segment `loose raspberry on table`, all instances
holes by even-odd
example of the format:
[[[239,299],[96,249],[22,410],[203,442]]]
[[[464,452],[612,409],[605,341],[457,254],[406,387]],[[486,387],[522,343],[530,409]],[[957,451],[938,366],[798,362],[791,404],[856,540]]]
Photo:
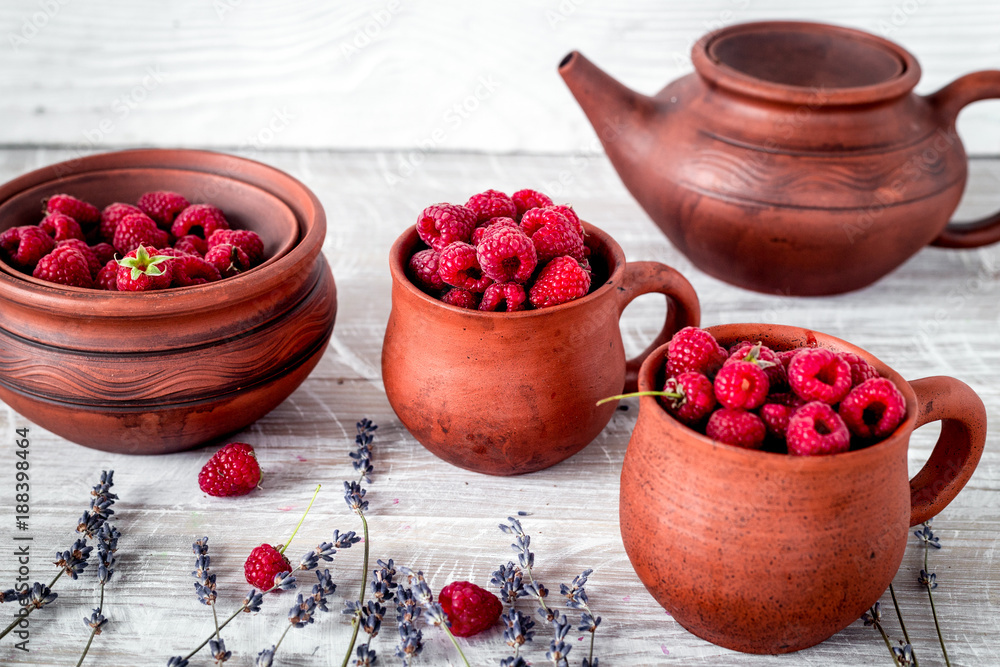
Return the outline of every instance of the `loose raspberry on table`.
[[[520,229],[499,225],[492,225],[483,237],[476,249],[477,259],[484,274],[495,282],[502,283],[514,282],[523,284],[531,277],[539,261],[534,244]]]
[[[142,194],[137,203],[138,207],[151,218],[163,229],[169,229],[177,216],[190,205],[187,199],[178,193],[169,191],[154,191]]]
[[[841,402],[838,411],[851,433],[863,438],[884,438],[892,434],[905,417],[906,408],[904,396],[890,379],[876,377],[865,381],[853,388]]]
[[[787,370],[789,386],[796,394],[807,401],[820,401],[832,405],[843,399],[851,389],[852,376],[849,364],[835,353],[825,348],[805,348],[799,350],[791,360]]]
[[[202,258],[208,250],[208,245],[206,240],[196,235],[189,234],[180,237],[176,240],[173,246],[175,249],[188,254],[195,255]]]
[[[172,262],[172,276],[171,286],[184,287],[214,282],[221,279],[221,274],[215,266],[198,256],[180,252],[175,249],[177,254]]]
[[[766,374],[762,368],[752,362],[744,361],[733,361],[723,365],[716,375],[714,381],[714,389],[718,402],[727,408],[747,410],[756,408],[763,404],[769,390],[769,382]]]
[[[511,218],[503,217],[498,217],[490,220],[474,229],[472,235],[472,244],[478,246],[481,242],[484,236],[488,233],[495,227],[511,227],[520,229],[518,223]]]
[[[668,343],[667,354],[667,376],[676,376],[684,372],[691,371],[696,372],[712,377],[722,366],[727,357],[726,351],[721,347],[710,333],[697,327],[685,327],[677,332]]]
[[[178,238],[192,233],[208,240],[216,230],[229,230],[230,226],[223,212],[217,207],[210,204],[196,204],[187,206],[176,216],[170,227],[170,231],[173,236]],[[227,240],[220,242],[231,242]]]
[[[779,387],[783,387],[787,382],[787,370],[775,352],[760,343],[743,342],[731,349],[729,357],[725,363],[730,363],[734,361],[745,361],[753,363],[762,368],[767,376],[772,391]]]
[[[99,232],[101,237],[109,242],[113,241],[115,230],[118,224],[126,217],[133,214],[140,214],[145,215],[139,208],[130,204],[120,203],[114,203],[107,206],[101,211]]]
[[[54,249],[39,260],[32,273],[35,278],[67,286],[89,288],[93,286],[93,280],[88,260],[79,249],[70,245],[65,245]]]
[[[524,310],[527,299],[523,284],[511,282],[501,283],[497,282],[488,286],[484,292],[478,308],[481,311],[500,311],[513,312]]]
[[[766,429],[764,424],[758,416],[750,412],[725,408],[721,408],[710,414],[706,429],[706,435],[714,440],[735,446],[750,449],[758,449],[763,444],[766,434]]]
[[[55,242],[50,235],[39,227],[31,225],[9,228],[0,234],[0,249],[13,265],[24,270],[33,270],[39,260],[55,248]]]
[[[435,293],[443,289],[445,285],[438,272],[439,262],[439,253],[432,249],[425,249],[413,254],[409,259],[407,267],[410,278],[416,285],[426,292]]]
[[[79,223],[73,218],[67,215],[55,212],[47,215],[42,219],[38,226],[51,236],[57,242],[69,239],[84,240],[84,234]]]
[[[586,259],[584,239],[573,226],[571,222],[564,217],[560,216],[561,219],[555,219],[540,228],[531,235],[531,240],[536,249],[539,263],[543,264],[555,257],[566,255],[578,260]]]
[[[251,267],[249,259],[243,250],[231,244],[220,244],[209,249],[204,256],[204,260],[215,267],[223,278],[232,277],[250,269]]]
[[[48,198],[45,202],[45,207],[44,211],[46,214],[59,213],[66,215],[74,219],[83,227],[90,227],[98,222],[100,218],[100,212],[96,207],[89,203],[67,194],[57,194]]]
[[[852,382],[852,386],[856,386],[867,380],[880,377],[878,371],[869,363],[857,354],[850,352],[840,352],[838,356],[847,362],[851,370]]]
[[[702,374],[693,372],[685,372],[667,379],[663,391],[667,394],[660,399],[667,411],[680,421],[689,425],[694,425],[699,423],[710,414],[717,404],[712,382]]]
[[[493,281],[488,276],[484,275],[477,256],[476,248],[468,243],[458,241],[450,244],[440,251],[438,272],[442,280],[449,285],[481,294]]]
[[[472,231],[476,226],[476,216],[472,211],[464,206],[442,203],[426,207],[418,217],[417,226],[418,235],[427,245],[440,252],[447,246],[455,242],[467,242],[471,240]]]
[[[155,222],[145,213],[126,215],[116,226],[112,244],[119,253],[126,254],[134,250],[141,245],[157,248],[166,247],[169,243],[169,238],[166,232],[158,228]]]
[[[554,201],[546,195],[537,191],[529,189],[524,189],[515,192],[510,196],[516,207],[516,212],[519,219],[528,210],[552,205]]]
[[[494,594],[470,582],[461,581],[448,584],[439,592],[438,601],[449,620],[451,633],[455,636],[462,637],[472,636],[493,626],[499,618],[502,611],[502,604]]]
[[[172,256],[158,251],[154,248],[147,248],[143,244],[120,259],[116,282],[118,291],[146,291],[164,289],[170,286],[172,279]]]
[[[517,214],[517,209],[512,199],[504,193],[496,190],[490,189],[472,196],[465,205],[475,216],[477,224],[482,224],[493,218],[502,217],[514,218]]]
[[[57,247],[68,246],[74,247],[82,253],[87,260],[89,269],[92,277],[96,277],[103,265],[95,251],[82,240],[76,238],[72,238],[56,242]]]
[[[253,549],[244,566],[245,580],[252,586],[262,591],[273,589],[280,592],[281,588],[274,588],[278,575],[293,571],[290,562],[277,548],[267,544],[263,544]]]
[[[459,288],[454,288],[443,294],[440,300],[445,303],[454,306],[467,309],[477,310],[479,295],[473,293],[467,290]]]
[[[257,487],[261,479],[261,470],[253,447],[246,443],[234,442],[226,445],[217,451],[202,468],[198,476],[199,487],[204,492],[212,496],[220,497],[245,495]]]
[[[591,283],[591,276],[573,257],[563,256],[554,258],[543,267],[529,292],[529,297],[531,304],[537,308],[550,307],[571,301],[585,296],[589,291]]]
[[[95,280],[95,286],[103,290],[110,291],[118,291],[117,286],[117,275],[119,267],[117,260],[112,259],[107,261],[98,273]]]
[[[264,246],[263,241],[257,233],[251,230],[219,229],[211,233],[208,237],[207,245],[209,250],[213,247],[224,243],[228,243],[242,249],[246,254],[252,266],[260,264],[264,258]]]
[[[801,407],[790,417],[785,434],[789,454],[803,456],[825,455],[846,452],[850,447],[850,434],[846,425],[829,404],[819,401],[813,401]]]

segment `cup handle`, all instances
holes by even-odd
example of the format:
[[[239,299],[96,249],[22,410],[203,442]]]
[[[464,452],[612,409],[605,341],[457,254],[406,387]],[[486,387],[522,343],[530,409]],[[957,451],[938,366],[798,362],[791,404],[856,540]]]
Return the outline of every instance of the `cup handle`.
[[[987,416],[983,401],[968,385],[952,377],[936,376],[911,381],[910,384],[916,394],[919,408],[915,428],[934,421],[942,421],[941,433],[926,464],[910,481],[911,497],[911,527],[919,524],[933,517],[945,508],[965,485],[973,473],[980,459],[985,444]]]
[[[955,135],[954,125],[960,109],[973,102],[993,98],[1000,98],[1000,70],[988,70],[966,74],[927,97],[928,102],[938,111],[941,127],[950,134]],[[975,221],[956,224],[952,222],[931,244],[939,247],[962,248],[972,248],[990,244],[1000,241],[1000,211],[990,216]]]
[[[645,261],[627,263],[621,283],[617,287],[619,319],[629,303],[639,296],[647,293],[656,292],[664,294],[667,298],[667,313],[663,327],[652,343],[639,356],[627,361],[624,393],[636,392],[638,371],[642,362],[655,349],[669,340],[677,330],[687,326],[698,326],[700,322],[700,304],[695,290],[684,276],[674,269],[658,262]]]

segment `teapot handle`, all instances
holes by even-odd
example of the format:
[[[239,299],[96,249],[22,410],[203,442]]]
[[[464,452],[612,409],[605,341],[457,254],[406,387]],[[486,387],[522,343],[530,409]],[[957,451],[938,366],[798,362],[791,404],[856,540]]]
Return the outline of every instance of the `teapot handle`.
[[[972,102],[993,98],[1000,98],[1000,70],[987,70],[968,74],[957,79],[928,97],[930,104],[938,109],[945,128],[953,133],[956,117],[961,109]],[[956,248],[972,248],[990,244],[1000,241],[1000,211],[990,216],[971,222],[955,224],[953,220],[938,237],[930,243],[934,246]]]

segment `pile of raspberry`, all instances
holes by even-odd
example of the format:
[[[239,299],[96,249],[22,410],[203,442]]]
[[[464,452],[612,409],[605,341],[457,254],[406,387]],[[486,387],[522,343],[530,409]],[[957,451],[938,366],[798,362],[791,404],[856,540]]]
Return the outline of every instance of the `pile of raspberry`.
[[[0,234],[0,255],[11,265],[37,278],[61,285],[116,291],[142,291],[203,284],[239,274],[263,262],[263,241],[254,231],[232,229],[221,209],[209,204],[191,204],[180,194],[167,191],[154,191],[142,194],[136,204],[113,203],[100,210],[92,204],[67,194],[53,195],[44,202],[42,219],[38,224],[13,227]]]
[[[834,454],[868,446],[891,435],[905,417],[905,400],[899,389],[859,355],[816,347],[804,347],[782,351],[773,350],[758,342],[742,341],[725,350],[709,332],[692,326],[679,331],[668,344],[665,385],[660,399],[667,411],[681,422],[718,441],[745,448],[760,449],[803,456]]]
[[[585,245],[585,230],[572,207],[553,204],[549,196],[526,188],[509,195],[496,190],[489,190],[472,196],[465,205],[443,203],[427,207],[419,216],[416,227],[419,237],[427,245],[416,249],[408,263],[408,273],[411,280],[426,293],[454,306],[483,311],[514,311],[555,306],[587,295],[592,283],[592,272],[588,258],[591,250]]]

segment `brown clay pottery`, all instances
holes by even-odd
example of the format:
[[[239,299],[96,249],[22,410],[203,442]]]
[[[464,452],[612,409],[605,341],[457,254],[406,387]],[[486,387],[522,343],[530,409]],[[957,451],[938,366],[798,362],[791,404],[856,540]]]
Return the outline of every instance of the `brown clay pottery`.
[[[982,401],[967,385],[950,377],[934,377],[908,382],[869,353],[828,335],[788,326],[738,324],[708,328],[724,346],[742,340],[758,340],[778,351],[808,345],[858,353],[898,386],[906,400],[907,418],[889,438],[868,448],[827,456],[801,457],[742,449],[713,441],[674,420],[653,397],[643,397],[621,475],[620,518],[624,547],[639,577],[658,602],[685,628],[712,643],[748,653],[782,653],[802,649],[820,642],[857,620],[886,590],[902,560],[910,527],[939,513],[967,483],[980,458],[986,435],[986,415]],[[912,430],[932,421],[942,421],[941,434],[928,462],[912,480],[907,477],[907,447]],[[664,345],[645,360],[637,380],[640,391],[662,388],[666,349]]]
[[[927,97],[913,94],[921,70],[915,58],[896,44],[863,32],[829,25],[794,22],[765,22],[736,25],[707,34],[692,49],[695,72],[674,82],[652,97],[630,91],[575,51],[565,57],[558,70],[587,115],[625,185],[669,239],[703,271],[735,285],[767,293],[806,295],[834,294],[861,288],[887,274],[924,246],[974,247],[1000,240],[1000,214],[963,226],[947,226],[967,180],[967,158],[955,129],[956,114],[970,102],[1000,96],[1000,70],[969,73]]]
[[[32,421],[74,442],[107,451],[151,454],[186,449],[242,428],[276,407],[305,379],[325,350],[336,314],[336,293],[332,274],[320,251],[326,228],[325,214],[318,200],[303,184],[284,173],[257,162],[215,153],[187,150],[136,150],[90,156],[38,170],[0,186],[0,229],[39,222],[44,197],[66,192],[102,207],[113,202],[135,202],[144,191],[173,189],[194,203],[209,202],[221,207],[234,227],[252,229],[264,238],[266,262],[243,274],[210,284],[144,293],[120,293],[59,286],[33,278],[0,261],[0,399]]]
[[[566,459],[590,443],[607,424],[615,410],[613,403],[595,408],[597,400],[621,392],[629,376],[633,387],[640,360],[679,328],[699,322],[701,306],[690,283],[673,268],[654,262],[626,263],[621,247],[603,231],[585,223],[595,277],[606,276],[606,281],[585,297],[555,307],[511,313],[478,312],[448,305],[422,292],[406,277],[405,266],[419,240],[415,227],[402,234],[391,248],[392,306],[383,346],[382,371],[387,398],[400,420],[415,438],[436,456],[462,468],[493,475],[513,475],[537,471]],[[618,321],[625,307],[637,296],[651,292],[665,293],[669,304],[666,321],[657,341],[638,359],[626,362]]]

